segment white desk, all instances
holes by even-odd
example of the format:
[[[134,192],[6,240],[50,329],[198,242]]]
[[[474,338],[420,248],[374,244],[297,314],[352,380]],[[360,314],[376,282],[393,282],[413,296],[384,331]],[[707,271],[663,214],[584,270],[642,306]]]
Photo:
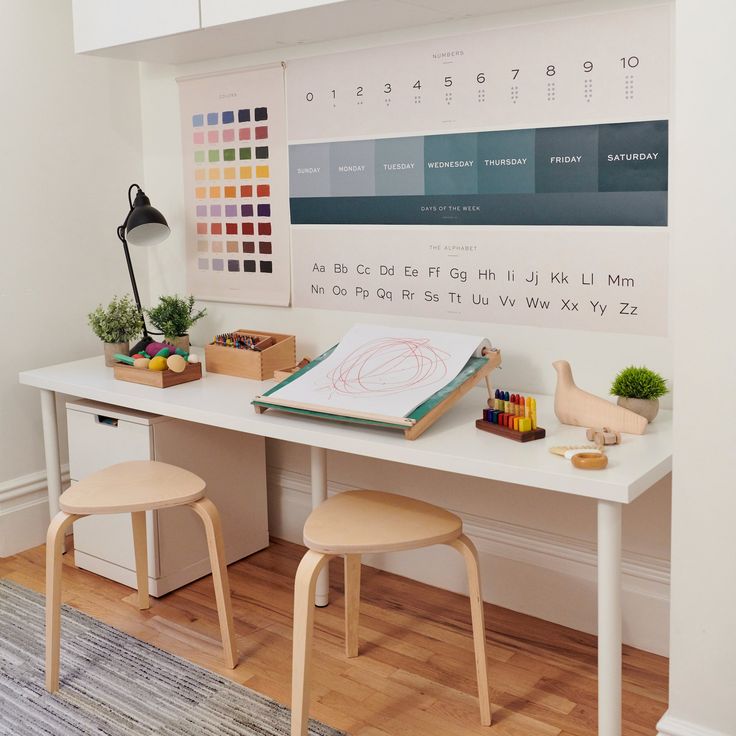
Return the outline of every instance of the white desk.
[[[61,485],[55,394],[59,393],[310,446],[313,508],[327,497],[326,449],[598,499],[598,586],[599,736],[621,736],[621,509],[672,470],[671,412],[662,412],[643,437],[625,435],[623,443],[609,452],[609,467],[602,471],[582,471],[547,451],[549,446],[581,443],[582,430],[560,425],[554,417],[551,397],[538,398],[539,424],[547,429],[547,439],[521,444],[477,430],[473,424],[480,416],[485,397],[480,389],[472,391],[416,441],[406,441],[399,432],[317,420],[269,411],[258,416],[249,402],[272,384],[207,373],[204,379],[163,390],[114,380],[112,370],[105,367],[102,356],[20,373],[20,383],[41,389],[42,414],[50,512],[56,514]],[[316,604],[327,605],[327,578],[321,577]]]

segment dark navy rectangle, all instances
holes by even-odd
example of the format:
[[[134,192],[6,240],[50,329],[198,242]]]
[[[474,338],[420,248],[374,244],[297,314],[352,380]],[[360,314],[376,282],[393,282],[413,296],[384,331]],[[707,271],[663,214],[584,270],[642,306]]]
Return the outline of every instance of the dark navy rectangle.
[[[667,226],[667,191],[637,191],[632,192],[588,192],[442,195],[429,196],[425,195],[339,197],[308,197],[290,198],[291,224],[422,225],[576,225],[613,226]]]

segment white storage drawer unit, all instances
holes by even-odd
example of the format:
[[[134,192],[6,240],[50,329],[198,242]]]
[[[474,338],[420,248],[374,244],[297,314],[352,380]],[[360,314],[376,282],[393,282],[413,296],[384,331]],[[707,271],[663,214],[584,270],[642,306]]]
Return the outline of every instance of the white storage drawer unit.
[[[67,402],[70,474],[73,483],[109,465],[132,460],[159,460],[190,470],[204,479],[207,485],[206,495],[217,505],[222,521],[226,558],[228,564],[268,546],[265,452],[265,438],[88,401]],[[160,596],[209,573],[210,569],[204,530],[200,518],[189,508],[172,508],[147,513],[150,593]],[[129,513],[88,517],[74,523],[75,565],[135,588],[136,584],[131,520]]]

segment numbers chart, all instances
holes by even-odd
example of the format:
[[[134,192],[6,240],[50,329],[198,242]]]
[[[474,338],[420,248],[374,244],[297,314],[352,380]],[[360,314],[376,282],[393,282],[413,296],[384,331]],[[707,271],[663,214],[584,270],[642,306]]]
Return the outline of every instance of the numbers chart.
[[[287,73],[290,199],[295,305],[645,334],[667,334],[667,215],[671,8],[663,5],[472,33],[460,36],[290,61]],[[649,253],[657,268],[647,266],[641,252]]]
[[[258,304],[288,305],[290,300],[290,260],[283,69],[279,66],[263,69],[179,80],[185,180],[187,269],[188,288],[200,299]]]
[[[416,135],[445,132],[517,129],[667,119],[669,111],[670,9],[664,5],[536,24],[496,29],[454,37],[290,61],[287,76],[290,143]]]

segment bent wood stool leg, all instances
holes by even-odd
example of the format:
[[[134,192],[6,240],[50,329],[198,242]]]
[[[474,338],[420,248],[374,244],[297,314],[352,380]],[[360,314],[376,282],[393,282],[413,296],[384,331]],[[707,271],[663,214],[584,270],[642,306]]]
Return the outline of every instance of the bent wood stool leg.
[[[45,681],[46,689],[50,692],[56,692],[59,688],[60,644],[60,624],[62,557],[64,539],[66,531],[73,521],[83,517],[60,512],[54,516],[47,530],[46,547],[46,652]]]
[[[148,563],[147,546],[146,511],[140,511],[138,512],[131,512],[131,518],[133,533],[137,586],[137,598],[139,610],[145,610],[150,608],[149,592],[148,585]]]
[[[347,658],[357,657],[359,652],[359,618],[361,571],[361,554],[345,554],[344,559],[345,599],[345,627],[346,637],[345,642],[346,654]]]
[[[294,607],[293,656],[292,667],[291,736],[307,736],[310,684],[310,669],[314,613],[314,596],[319,573],[332,556],[308,549],[300,563],[295,578]]]
[[[466,566],[470,600],[479,702],[482,726],[491,726],[491,708],[489,696],[485,631],[483,601],[482,595],[478,554],[474,545],[468,537],[462,534],[456,540],[447,543],[463,555]]]
[[[238,659],[235,641],[232,612],[231,596],[225,559],[224,544],[219,513],[213,502],[205,497],[189,505],[199,515],[204,524],[207,540],[213,580],[226,665],[230,668],[235,668]]]

